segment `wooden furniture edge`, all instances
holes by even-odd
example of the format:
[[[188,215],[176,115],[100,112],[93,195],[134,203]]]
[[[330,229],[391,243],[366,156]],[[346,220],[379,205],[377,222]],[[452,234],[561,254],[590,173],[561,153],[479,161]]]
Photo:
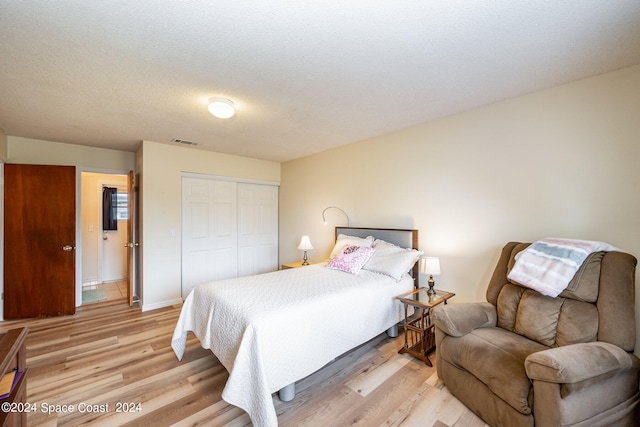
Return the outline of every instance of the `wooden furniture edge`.
[[[12,329],[4,333],[0,342],[0,378],[5,375],[7,371],[14,368],[13,362],[17,363],[16,369],[21,375],[17,382],[10,392],[9,396],[2,400],[2,402],[26,402],[26,389],[28,369],[26,365],[26,350],[25,341],[29,330],[27,326],[19,329]],[[16,424],[16,418],[20,420],[19,423],[22,427],[27,425],[27,411],[23,410],[18,412],[8,411],[0,411],[0,425],[4,426],[8,424],[12,426]]]
[[[26,355],[19,351],[25,340],[28,333],[28,327],[24,327],[19,329],[12,329],[6,332],[0,341],[0,373],[5,374],[8,366],[13,360],[13,356],[18,355],[18,370],[21,371],[21,368],[26,368]]]

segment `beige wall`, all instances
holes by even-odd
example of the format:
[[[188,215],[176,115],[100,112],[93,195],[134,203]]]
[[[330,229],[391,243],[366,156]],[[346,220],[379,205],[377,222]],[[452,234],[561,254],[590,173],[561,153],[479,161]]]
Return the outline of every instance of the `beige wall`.
[[[7,160],[8,146],[7,136],[1,128],[0,131],[0,162],[3,162]]]
[[[437,286],[457,293],[454,302],[483,300],[486,286],[503,244],[510,240],[529,241],[550,236],[603,240],[640,257],[640,169],[637,164],[640,157],[640,65],[521,97],[311,156],[283,163],[280,196],[280,253],[281,263],[302,259],[296,247],[301,235],[309,234],[316,249],[308,254],[312,261],[322,260],[328,255],[333,239],[333,225],[345,225],[343,217],[334,210],[331,227],[321,225],[321,211],[329,205],[339,206],[351,216],[351,225],[420,229],[420,248],[428,255],[441,257],[442,275],[436,278]],[[640,333],[640,309],[636,328]]]
[[[129,152],[70,144],[58,142],[32,139],[12,136],[8,136],[8,163],[27,164],[60,165],[74,166],[89,169],[124,171],[133,170],[134,164],[134,154]]]
[[[280,163],[174,146],[147,141],[143,141],[142,146],[137,155],[141,162],[141,185],[142,211],[141,215],[142,267],[142,291],[143,311],[181,302],[181,173],[186,172],[250,180],[280,182]]]

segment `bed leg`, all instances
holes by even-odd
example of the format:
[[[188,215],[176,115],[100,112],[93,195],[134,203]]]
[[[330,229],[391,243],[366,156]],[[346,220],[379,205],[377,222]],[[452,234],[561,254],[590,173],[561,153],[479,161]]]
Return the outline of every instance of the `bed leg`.
[[[295,396],[295,383],[292,383],[288,385],[279,390],[278,395],[280,400],[284,402],[287,402],[293,400]]]
[[[398,336],[398,324],[395,324],[386,331],[388,336],[394,338]]]

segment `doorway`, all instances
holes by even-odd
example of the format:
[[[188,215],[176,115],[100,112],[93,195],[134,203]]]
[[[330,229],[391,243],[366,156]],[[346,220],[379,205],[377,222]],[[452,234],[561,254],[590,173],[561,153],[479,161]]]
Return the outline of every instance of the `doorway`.
[[[127,227],[128,216],[127,175],[112,174],[89,172],[81,172],[81,199],[82,273],[82,304],[114,300],[120,300],[127,302]],[[105,188],[112,188],[116,190],[114,201],[114,221],[115,227],[104,227],[103,220],[103,192]]]

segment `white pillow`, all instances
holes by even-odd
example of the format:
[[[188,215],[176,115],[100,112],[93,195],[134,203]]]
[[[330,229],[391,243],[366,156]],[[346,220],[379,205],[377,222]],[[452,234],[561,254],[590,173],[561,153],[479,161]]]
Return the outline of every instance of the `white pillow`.
[[[406,249],[376,238],[373,246],[375,251],[367,263],[363,267],[363,269],[374,272],[387,275],[398,281],[407,273],[411,270],[422,254],[422,252],[415,249]]]
[[[333,249],[329,257],[330,260],[340,253],[347,245],[359,246],[364,247],[372,247],[374,242],[374,236],[369,236],[364,238],[339,234],[337,238]]]
[[[341,252],[328,262],[326,268],[341,270],[353,274],[358,274],[362,268],[362,267],[370,258],[375,251],[375,249],[371,247],[365,246],[347,245]]]

